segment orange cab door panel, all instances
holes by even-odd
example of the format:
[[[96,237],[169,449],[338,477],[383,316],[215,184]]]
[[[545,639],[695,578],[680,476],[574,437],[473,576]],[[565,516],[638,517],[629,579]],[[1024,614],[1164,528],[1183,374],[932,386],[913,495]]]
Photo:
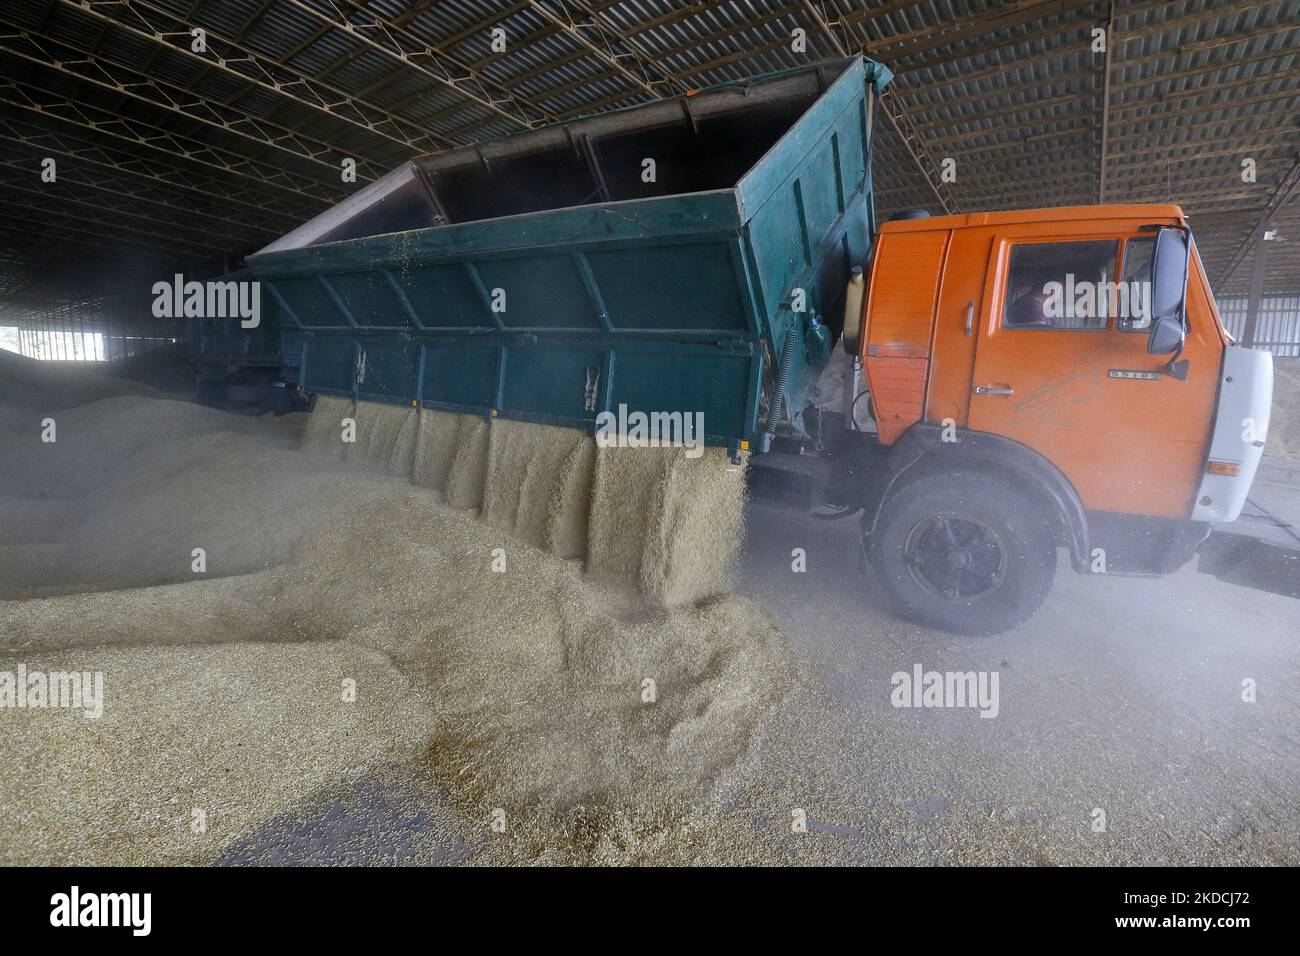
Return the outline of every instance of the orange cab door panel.
[[[1143,313],[1143,263],[1149,260],[1150,234],[1098,222],[1079,234],[1055,235],[1008,229],[993,239],[971,383],[968,428],[1009,437],[1043,454],[1067,476],[1088,509],[1186,519],[1203,465],[1219,375],[1220,342],[1195,274],[1189,284],[1189,320],[1193,327],[1183,356],[1189,360],[1189,378],[1183,382],[1162,370],[1168,357],[1149,355]],[[1119,279],[1122,285],[1113,291],[1104,285]]]
[[[936,229],[882,234],[875,249],[868,297],[865,306],[864,371],[871,393],[881,442],[890,444],[923,417],[930,368],[932,330],[946,272],[945,263],[951,229]]]
[[[979,326],[984,321],[986,269],[989,260],[993,229],[969,227],[953,230],[945,266],[940,302],[935,314],[933,354],[939,358],[931,367],[924,418],[928,423],[941,425],[949,420],[959,427],[967,427],[972,372]]]

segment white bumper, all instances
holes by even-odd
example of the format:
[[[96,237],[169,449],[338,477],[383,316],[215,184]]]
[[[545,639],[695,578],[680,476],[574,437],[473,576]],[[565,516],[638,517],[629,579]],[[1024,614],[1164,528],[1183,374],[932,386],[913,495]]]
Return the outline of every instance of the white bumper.
[[[1191,516],[1194,521],[1235,521],[1242,511],[1261,457],[1267,434],[1272,401],[1273,375],[1272,355],[1268,352],[1232,346],[1225,351],[1217,410],[1208,461],[1238,465],[1236,475],[1217,475],[1206,472],[1199,487]]]

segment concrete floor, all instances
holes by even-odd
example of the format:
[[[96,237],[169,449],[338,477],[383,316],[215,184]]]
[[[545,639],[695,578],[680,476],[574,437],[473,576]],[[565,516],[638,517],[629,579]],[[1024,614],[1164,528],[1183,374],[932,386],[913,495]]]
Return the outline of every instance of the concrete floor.
[[[1195,571],[1195,562],[1173,576],[1154,579],[1076,575],[1062,556],[1054,590],[1037,616],[1012,632],[989,638],[958,637],[917,627],[890,615],[859,573],[856,521],[824,522],[758,503],[751,506],[750,535],[741,588],[770,606],[827,687],[845,722],[892,726],[922,772],[896,781],[872,773],[883,761],[874,736],[862,736],[863,749],[841,754],[845,779],[875,779],[872,802],[892,801],[914,809],[915,822],[935,824],[942,843],[944,818],[958,808],[974,808],[1034,826],[1031,855],[1045,862],[1206,863],[1300,861],[1300,604],[1292,599],[1226,584]],[[968,709],[896,709],[890,704],[891,675],[920,665],[927,671],[998,671],[1001,709],[993,720]],[[1275,513],[1300,524],[1300,463],[1269,462],[1252,496]],[[807,551],[808,572],[792,574],[790,553],[797,546]],[[1255,681],[1256,702],[1243,702],[1243,680]],[[1096,809],[1106,812],[1106,832],[1093,830]],[[1017,861],[1010,849],[991,852],[990,860]]]

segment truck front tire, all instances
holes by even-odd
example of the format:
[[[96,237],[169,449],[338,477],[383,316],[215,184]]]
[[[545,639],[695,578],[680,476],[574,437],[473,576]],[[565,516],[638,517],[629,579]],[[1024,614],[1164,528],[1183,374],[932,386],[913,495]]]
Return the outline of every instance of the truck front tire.
[[[883,503],[867,548],[877,581],[894,611],[907,619],[942,630],[971,635],[996,634],[1021,624],[1037,611],[1052,586],[1056,562],[1056,543],[1038,502],[1017,491],[1007,480],[981,472],[955,473],[949,472],[909,481],[889,494]]]

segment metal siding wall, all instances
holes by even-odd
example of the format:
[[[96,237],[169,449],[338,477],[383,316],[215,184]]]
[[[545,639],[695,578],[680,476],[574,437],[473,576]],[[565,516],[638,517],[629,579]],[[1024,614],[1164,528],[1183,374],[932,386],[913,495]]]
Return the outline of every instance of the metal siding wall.
[[[1281,357],[1300,357],[1300,294],[1283,294],[1279,295],[1266,295],[1261,298],[1260,313],[1256,331],[1257,339],[1255,347],[1264,348]],[[1247,296],[1232,296],[1218,299],[1217,303],[1222,319],[1230,334],[1239,341],[1244,329],[1247,306]]]

